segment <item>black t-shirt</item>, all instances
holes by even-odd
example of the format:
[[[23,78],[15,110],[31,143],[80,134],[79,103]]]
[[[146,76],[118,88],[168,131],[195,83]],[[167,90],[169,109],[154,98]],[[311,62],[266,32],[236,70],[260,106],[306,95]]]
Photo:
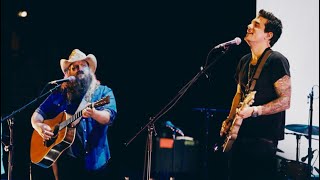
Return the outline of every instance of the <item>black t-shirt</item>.
[[[274,83],[281,78],[286,75],[291,75],[289,70],[290,66],[288,60],[280,52],[272,51],[264,66],[262,70],[259,78],[256,83],[254,90],[258,92],[256,92],[254,102],[251,106],[256,106],[265,104],[277,98],[278,97],[275,91],[274,87]],[[272,140],[279,140],[284,139],[285,113],[285,111],[270,115],[264,115],[253,118],[251,117],[244,120],[242,124],[238,134],[238,138],[264,138]],[[261,60],[268,47],[264,52],[260,58],[255,66],[250,65],[251,57],[251,53],[246,55],[242,57],[238,65],[235,77],[237,81],[241,86],[242,94],[246,94],[246,86],[248,83],[248,74],[249,78],[253,76],[257,67]],[[249,68],[251,72],[248,73]]]

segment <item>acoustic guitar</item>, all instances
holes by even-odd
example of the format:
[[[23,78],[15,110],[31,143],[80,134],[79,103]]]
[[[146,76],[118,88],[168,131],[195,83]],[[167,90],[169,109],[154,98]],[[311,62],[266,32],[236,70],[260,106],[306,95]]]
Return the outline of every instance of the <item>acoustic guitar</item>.
[[[46,168],[50,167],[58,158],[62,153],[66,149],[71,146],[75,138],[76,128],[68,125],[82,117],[82,110],[88,107],[99,107],[104,105],[110,103],[110,97],[106,96],[98,101],[88,105],[80,111],[77,112],[72,116],[68,114],[64,111],[58,114],[55,118],[46,120],[42,122],[50,126],[54,134],[50,140],[45,140],[40,136],[38,132],[34,130],[31,138],[30,155],[31,162],[40,166]]]

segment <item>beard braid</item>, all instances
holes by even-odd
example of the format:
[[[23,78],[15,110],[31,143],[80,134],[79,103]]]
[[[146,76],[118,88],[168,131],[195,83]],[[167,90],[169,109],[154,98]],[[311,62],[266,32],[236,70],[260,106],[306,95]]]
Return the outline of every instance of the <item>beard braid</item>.
[[[69,102],[69,103],[81,101],[81,100],[84,96],[88,90],[93,79],[91,74],[87,74],[89,75],[85,75],[85,77],[81,79],[80,80],[77,76],[76,79],[74,82],[69,82],[69,84],[66,89],[67,91],[67,98]]]

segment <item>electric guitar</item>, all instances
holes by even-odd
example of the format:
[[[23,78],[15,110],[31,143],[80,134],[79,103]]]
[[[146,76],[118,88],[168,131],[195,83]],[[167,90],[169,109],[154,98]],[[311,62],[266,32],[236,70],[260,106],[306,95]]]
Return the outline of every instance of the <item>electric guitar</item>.
[[[55,118],[46,120],[42,122],[50,126],[54,134],[50,140],[44,140],[39,134],[36,130],[34,130],[31,138],[30,155],[31,162],[40,166],[47,168],[51,166],[58,158],[64,150],[71,146],[74,140],[76,132],[76,128],[68,125],[82,117],[82,111],[84,108],[82,110],[77,112],[72,116],[68,114],[64,111],[58,114]],[[106,96],[98,101],[90,104],[85,107],[99,107],[104,105],[110,103],[110,96]],[[71,125],[76,125],[75,123]]]
[[[235,111],[235,113],[228,116],[233,117],[233,119],[232,119],[227,122],[226,131],[227,132],[225,136],[224,137],[224,141],[222,145],[222,152],[227,152],[231,149],[233,144],[236,139],[242,123],[243,119],[235,119],[236,113]],[[255,97],[256,91],[253,91],[248,94],[247,95],[243,101],[239,103],[239,110],[240,112],[243,108],[251,106]],[[215,151],[219,149],[220,147],[215,146],[214,149]],[[233,134],[231,136],[231,132],[232,130]]]

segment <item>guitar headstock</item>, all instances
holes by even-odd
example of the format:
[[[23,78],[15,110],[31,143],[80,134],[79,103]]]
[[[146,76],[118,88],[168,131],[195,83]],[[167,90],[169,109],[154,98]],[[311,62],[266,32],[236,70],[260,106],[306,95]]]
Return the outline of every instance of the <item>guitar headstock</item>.
[[[257,91],[252,91],[248,94],[247,95],[244,100],[243,103],[248,105],[251,106],[253,104],[256,92]]]
[[[110,102],[110,96],[107,96],[94,103],[94,107],[96,108],[97,107],[103,106],[103,105],[111,103]]]

